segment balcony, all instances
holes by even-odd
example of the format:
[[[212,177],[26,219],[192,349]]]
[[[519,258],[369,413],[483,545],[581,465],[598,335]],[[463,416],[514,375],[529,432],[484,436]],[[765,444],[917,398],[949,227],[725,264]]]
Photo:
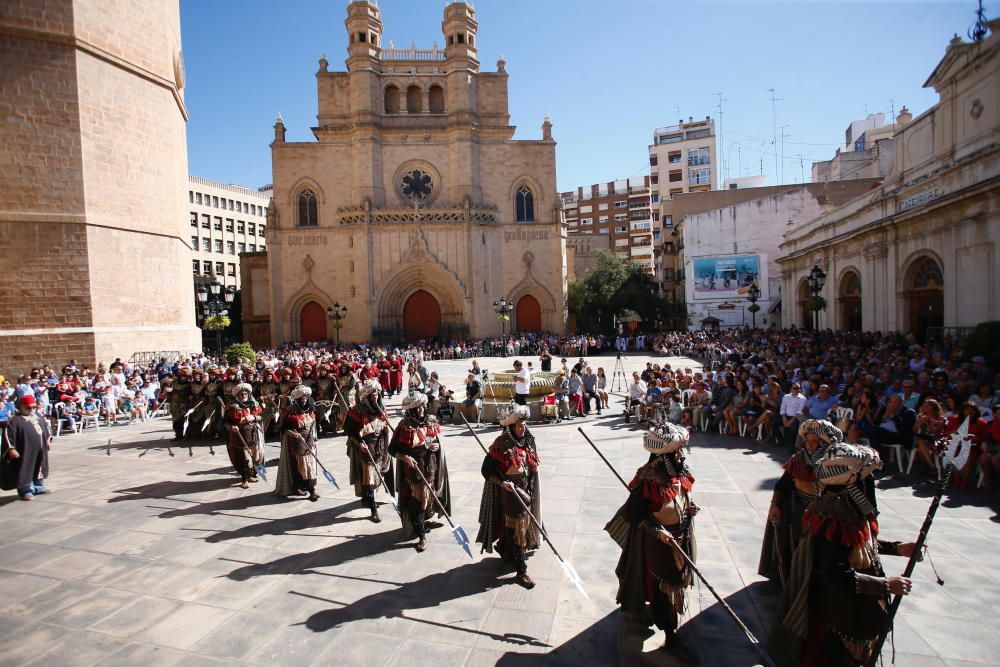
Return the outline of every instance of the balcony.
[[[381,51],[381,60],[426,61],[442,61],[446,60],[446,54],[444,49],[435,48],[429,49],[417,49],[412,47],[407,49],[388,48]]]
[[[648,220],[642,221],[634,221],[630,223],[630,232],[650,232],[652,229],[652,222]]]
[[[633,258],[638,257],[643,257],[652,258],[653,254],[653,250],[651,245],[645,245],[643,246],[634,246],[630,248],[630,253]]]

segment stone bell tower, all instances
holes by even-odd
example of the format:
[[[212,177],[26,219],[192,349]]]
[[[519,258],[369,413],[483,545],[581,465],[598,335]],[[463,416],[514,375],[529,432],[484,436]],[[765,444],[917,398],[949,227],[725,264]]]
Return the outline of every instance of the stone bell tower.
[[[475,63],[478,68],[476,42],[476,35],[478,28],[474,9],[465,2],[453,2],[446,7],[442,24],[442,29],[446,42],[446,57],[448,61],[464,59]]]
[[[372,0],[356,0],[349,5],[347,18],[345,24],[349,36],[347,65],[349,70],[355,70],[364,67],[370,67],[379,61],[380,57],[383,26],[380,11],[377,5]]]

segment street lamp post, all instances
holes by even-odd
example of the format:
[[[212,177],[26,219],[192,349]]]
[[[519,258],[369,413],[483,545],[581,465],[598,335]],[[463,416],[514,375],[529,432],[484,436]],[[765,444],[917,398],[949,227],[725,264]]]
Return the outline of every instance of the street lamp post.
[[[203,321],[211,316],[227,316],[229,308],[234,300],[236,291],[234,286],[229,286],[224,289],[216,277],[212,279],[207,288],[203,285],[197,289],[196,295],[200,308],[200,313]],[[221,328],[215,328],[218,354],[222,356],[222,339]]]
[[[333,325],[336,333],[336,344],[339,348],[340,342],[340,330],[342,327],[342,321],[347,318],[348,309],[346,305],[335,303],[332,307],[328,307],[326,310],[327,317],[333,321]]]
[[[747,298],[751,304],[749,309],[752,315],[752,328],[756,329],[756,313],[758,309],[757,302],[760,296],[760,290],[756,282],[750,286]]]
[[[808,287],[812,296],[812,302],[810,305],[813,312],[813,324],[814,330],[818,330],[819,326],[819,315],[818,300],[826,279],[826,274],[818,265],[814,265],[809,274],[807,280]]]
[[[506,338],[506,323],[509,319],[513,308],[513,303],[504,297],[493,302],[494,310],[501,322],[502,332],[502,338]],[[504,341],[504,349],[506,349],[506,344]]]

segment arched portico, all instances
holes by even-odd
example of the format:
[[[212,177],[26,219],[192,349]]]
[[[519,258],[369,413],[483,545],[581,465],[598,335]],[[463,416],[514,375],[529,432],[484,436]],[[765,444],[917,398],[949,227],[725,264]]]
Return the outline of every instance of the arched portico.
[[[419,327],[417,323],[422,321],[414,310],[422,302],[426,308],[430,305],[429,297],[439,308],[439,326],[438,335],[450,337],[468,335],[465,301],[461,290],[454,277],[437,265],[423,262],[401,266],[386,279],[383,286],[376,292],[373,328],[374,337],[399,338],[406,336],[408,327],[411,334],[418,329],[426,332],[430,326],[428,317]],[[408,321],[407,304],[412,312]]]

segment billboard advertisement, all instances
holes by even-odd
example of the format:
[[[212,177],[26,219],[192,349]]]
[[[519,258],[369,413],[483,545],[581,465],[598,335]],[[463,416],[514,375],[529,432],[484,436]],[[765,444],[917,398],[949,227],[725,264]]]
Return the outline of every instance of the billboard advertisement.
[[[720,299],[744,297],[755,282],[760,288],[760,255],[728,255],[693,258],[692,263],[693,293],[695,299]]]

